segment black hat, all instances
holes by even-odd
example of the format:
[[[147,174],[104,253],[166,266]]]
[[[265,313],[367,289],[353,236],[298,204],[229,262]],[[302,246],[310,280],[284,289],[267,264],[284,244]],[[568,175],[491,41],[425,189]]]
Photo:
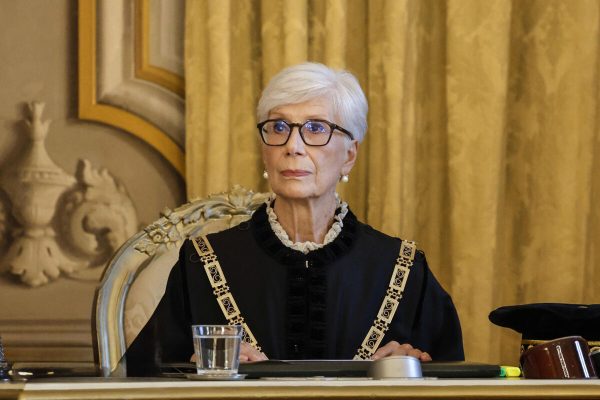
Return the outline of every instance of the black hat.
[[[573,304],[551,303],[538,303],[500,307],[490,313],[489,318],[491,322],[497,325],[510,328],[522,334],[522,349],[526,349],[531,345],[539,344],[541,342],[567,336],[581,336],[588,341],[590,347],[600,346],[600,304]]]

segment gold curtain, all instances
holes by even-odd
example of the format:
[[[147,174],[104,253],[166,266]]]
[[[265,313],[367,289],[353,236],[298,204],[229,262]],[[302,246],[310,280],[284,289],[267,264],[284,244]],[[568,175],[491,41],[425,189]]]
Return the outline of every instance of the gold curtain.
[[[255,106],[263,86],[281,67],[308,60],[348,69],[358,77],[370,101],[369,129],[349,184],[339,189],[360,219],[387,233],[416,240],[427,253],[430,266],[455,301],[462,323],[468,360],[515,363],[518,356],[518,335],[488,323],[487,313],[500,305],[536,302],[600,302],[595,292],[600,271],[600,80],[600,2],[596,0],[445,0],[261,0],[188,0],[186,5],[187,183],[190,198],[226,190],[236,183],[258,190],[269,190],[261,177],[260,145],[255,128]]]

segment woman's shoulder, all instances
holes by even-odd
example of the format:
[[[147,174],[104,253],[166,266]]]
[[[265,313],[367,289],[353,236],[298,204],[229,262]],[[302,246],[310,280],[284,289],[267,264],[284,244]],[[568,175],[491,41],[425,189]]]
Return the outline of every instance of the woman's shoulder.
[[[201,255],[207,251],[215,253],[219,258],[227,256],[230,252],[236,254],[241,252],[245,252],[254,247],[252,235],[249,228],[249,221],[242,221],[242,222],[218,231],[204,234],[200,233],[192,236],[184,240],[180,249],[179,258],[179,262],[184,261],[182,267],[186,266],[195,268],[195,265],[201,262]]]
[[[358,221],[359,230],[361,231],[362,235],[369,244],[370,246],[374,246],[376,248],[382,246],[391,246],[395,248],[399,251],[402,242],[413,243],[416,247],[416,242],[402,238],[389,235],[374,228],[366,223]],[[422,263],[425,259],[425,253],[417,247],[414,256],[415,262]]]
[[[208,233],[199,233],[185,239],[182,245],[183,248],[191,249],[194,248],[193,241],[204,237],[210,242],[228,240],[238,240],[248,232],[249,221],[243,221],[232,226],[227,226],[222,229]]]

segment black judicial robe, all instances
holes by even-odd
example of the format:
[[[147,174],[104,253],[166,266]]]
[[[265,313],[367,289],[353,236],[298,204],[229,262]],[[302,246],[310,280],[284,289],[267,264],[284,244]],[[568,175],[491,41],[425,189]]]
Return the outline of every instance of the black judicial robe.
[[[400,239],[388,236],[357,220],[350,210],[345,217],[343,229],[335,240],[322,248],[305,254],[284,246],[272,231],[263,205],[254,214],[250,220],[230,229],[207,236],[219,260],[231,291],[241,312],[262,350],[271,359],[352,359],[374,321],[385,296],[400,248]],[[154,374],[159,363],[188,362],[193,353],[191,324],[227,324],[216,300],[202,264],[191,241],[186,240],[181,248],[179,259],[170,274],[165,293],[154,313],[126,353],[128,375],[133,376]],[[437,361],[464,360],[460,323],[451,299],[430,271],[423,252],[417,251],[403,295],[394,318],[380,345],[393,341],[409,343],[414,347],[427,352]]]

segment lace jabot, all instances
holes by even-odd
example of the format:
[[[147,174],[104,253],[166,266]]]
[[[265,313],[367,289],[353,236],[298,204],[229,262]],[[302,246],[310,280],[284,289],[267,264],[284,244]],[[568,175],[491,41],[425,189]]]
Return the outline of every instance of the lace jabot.
[[[348,212],[348,207],[347,203],[340,200],[338,195],[336,193],[337,205],[334,217],[334,221],[331,227],[325,236],[324,241],[322,244],[309,241],[303,242],[292,242],[287,234],[279,222],[272,207],[272,203],[275,198],[273,197],[266,202],[266,212],[268,217],[268,221],[274,233],[281,243],[287,247],[301,252],[305,254],[318,249],[322,248],[335,240],[342,230],[343,226],[343,220]]]

